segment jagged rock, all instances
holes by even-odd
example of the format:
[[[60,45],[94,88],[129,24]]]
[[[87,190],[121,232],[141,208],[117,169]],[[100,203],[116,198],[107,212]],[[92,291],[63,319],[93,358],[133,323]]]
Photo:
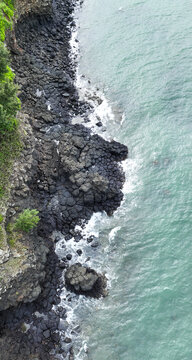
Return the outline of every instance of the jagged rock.
[[[106,296],[107,292],[106,293],[107,280],[105,276],[97,273],[96,271],[88,267],[82,266],[81,264],[77,263],[68,268],[67,272],[66,270],[65,277],[66,283],[74,292],[81,293],[94,297]]]

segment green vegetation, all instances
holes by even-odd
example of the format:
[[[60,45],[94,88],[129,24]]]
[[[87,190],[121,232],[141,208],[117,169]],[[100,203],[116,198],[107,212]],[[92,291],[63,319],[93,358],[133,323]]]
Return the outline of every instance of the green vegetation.
[[[5,33],[7,29],[11,28],[12,24],[11,18],[13,17],[14,11],[14,1],[12,0],[1,0],[0,5],[0,40],[3,41],[5,40]]]
[[[14,224],[10,222],[7,226],[6,229],[8,237],[8,244],[10,248],[15,248],[16,244],[18,247],[19,241],[21,238],[21,234],[17,231],[15,231],[14,226]]]
[[[39,216],[37,216],[39,212],[35,209],[25,209],[19,216],[14,225],[14,227],[16,230],[20,230],[26,232],[28,232],[35,227],[38,223],[40,219]]]
[[[40,219],[38,215],[39,211],[35,209],[25,209],[25,210],[21,212],[17,219],[13,222],[9,222],[6,227],[6,230],[8,239],[8,243],[10,248],[14,248],[23,249],[22,240],[23,236],[22,232],[26,232],[27,233],[35,227],[38,223]],[[1,231],[0,233],[1,236]],[[0,229],[1,230],[1,226]]]
[[[10,222],[9,222],[6,227],[6,231],[9,233],[12,233],[13,229],[13,224]]]
[[[13,83],[14,76],[9,67],[9,54],[7,50],[2,42],[0,42],[0,141],[5,137],[10,135],[17,128],[18,122],[15,116],[17,112],[20,108],[20,102],[17,97],[18,87]]]
[[[14,74],[10,67],[10,58],[9,53],[4,43],[6,30],[12,27],[12,19],[14,12],[14,0],[0,0],[0,198],[5,195],[8,187],[8,180],[12,163],[15,158],[18,154],[21,148],[21,145],[19,140],[18,125],[18,121],[16,118],[16,114],[20,107],[20,101],[17,96],[18,88],[14,83]]]
[[[16,237],[14,235],[12,238],[11,236],[8,240],[8,243],[10,247],[10,248],[14,248],[15,246],[16,241]]]

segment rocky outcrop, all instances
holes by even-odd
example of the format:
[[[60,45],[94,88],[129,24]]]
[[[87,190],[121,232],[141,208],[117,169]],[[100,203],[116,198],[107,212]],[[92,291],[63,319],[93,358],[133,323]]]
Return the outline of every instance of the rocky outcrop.
[[[18,242],[16,246],[12,249],[11,254],[8,260],[2,264],[0,266],[1,275],[0,280],[0,309],[4,310],[12,306],[17,306],[21,302],[26,302],[33,301],[37,298],[41,291],[40,282],[44,280],[45,275],[44,268],[46,261],[46,256],[49,250],[43,245],[39,243],[38,252],[31,244],[27,246],[27,242],[22,237],[22,243]]]
[[[58,331],[59,327],[63,329],[67,329],[67,323],[65,320],[65,328],[62,323],[66,317],[66,310],[60,306],[56,306],[57,311],[52,311],[53,304],[56,305],[60,303],[58,287],[59,289],[58,279],[61,275],[61,269],[59,269],[57,257],[52,246],[48,255],[47,254],[48,259],[45,270],[46,275],[41,287],[41,293],[36,301],[29,303],[21,303],[16,307],[0,312],[0,346],[1,350],[0,355],[0,360],[23,360],[36,359],[40,360],[44,359],[49,360],[55,360],[55,356],[50,354],[51,350],[53,354],[53,348],[58,349],[58,346],[60,337]]]
[[[70,126],[60,127],[59,132],[55,129],[47,135],[41,134],[41,144],[37,145],[33,155],[36,161],[35,166],[32,171],[33,175],[29,185],[32,190],[32,195],[38,204],[37,208],[41,210],[41,223],[39,226],[39,230],[42,234],[51,232],[56,229],[61,231],[66,234],[69,228],[74,228],[77,223],[82,219],[89,219],[94,211],[105,211],[110,215],[118,206],[122,198],[121,186],[124,180],[124,175],[117,166],[116,163],[124,158],[127,154],[127,149],[122,145],[115,142],[109,143],[97,136],[92,136],[89,131],[81,126]]]
[[[71,266],[70,266],[68,270],[66,271],[65,276],[66,285],[73,291],[79,294],[83,294],[94,297],[98,298],[101,296],[106,296],[107,294],[106,285],[107,287],[107,280],[105,276],[106,275],[99,274],[94,270],[88,267],[82,266],[81,264],[77,263]]]
[[[25,17],[32,14],[42,15],[46,15],[50,13],[51,13],[52,7],[52,0],[16,0],[15,4],[16,10],[16,14],[17,20],[20,19],[21,16],[25,16]]]

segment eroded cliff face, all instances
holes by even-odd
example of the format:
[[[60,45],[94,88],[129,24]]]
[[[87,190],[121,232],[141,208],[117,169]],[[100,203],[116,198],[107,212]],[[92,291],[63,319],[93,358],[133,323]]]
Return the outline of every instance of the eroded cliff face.
[[[4,310],[12,306],[16,306],[21,302],[27,302],[35,300],[41,291],[40,282],[42,282],[45,276],[44,268],[46,261],[46,257],[49,251],[46,243],[37,234],[35,230],[29,234],[17,233],[8,231],[9,225],[23,208],[23,199],[28,199],[29,195],[29,189],[27,184],[32,164],[32,160],[31,151],[34,147],[35,141],[31,128],[29,124],[27,115],[21,113],[17,115],[20,117],[21,125],[20,129],[23,146],[22,152],[13,166],[9,181],[9,193],[6,198],[1,200],[0,205],[0,212],[4,218],[1,223],[0,240],[0,311]],[[14,206],[14,199],[16,195],[20,200],[16,206]],[[26,202],[25,208],[30,207],[30,204]]]
[[[15,3],[17,19],[20,19],[23,15],[26,16],[31,14],[46,15],[52,12],[52,0],[16,0],[16,3]]]
[[[32,152],[35,145],[35,138],[31,127],[29,123],[28,115],[22,110],[18,115],[20,119],[20,133],[23,150],[17,160],[13,165],[12,172],[10,175],[7,194],[0,202],[0,213],[3,218],[0,225],[0,311],[4,310],[12,306],[16,306],[21,302],[27,302],[35,300],[41,291],[40,283],[42,282],[45,276],[44,268],[46,261],[46,257],[49,250],[47,244],[34,232],[29,235],[20,234],[18,239],[13,241],[13,236],[6,230],[7,226],[18,212],[22,210],[22,199],[28,199],[29,194],[28,179],[29,178],[32,164]],[[14,47],[15,37],[14,33],[16,24],[23,18],[33,14],[44,15],[49,15],[52,10],[52,0],[17,0],[15,4],[16,8],[15,17],[15,21],[12,33],[6,39],[12,44],[11,48]],[[15,195],[20,198],[20,206],[13,207]],[[30,203],[26,201],[25,207],[30,207]]]
[[[72,12],[74,7],[74,2],[70,0],[65,1],[60,0],[54,1],[53,8],[50,0],[16,0],[17,22],[14,29],[18,47],[23,51],[16,52],[11,46],[12,58],[12,65],[16,74],[16,80],[20,87],[20,96],[22,104],[22,110],[20,114],[23,140],[23,151],[15,164],[11,178],[11,189],[9,201],[3,211],[5,218],[2,227],[8,223],[13,221],[19,212],[26,208],[35,208],[39,210],[41,220],[36,232],[32,232],[29,236],[22,236],[17,240],[15,245],[11,246],[4,227],[3,244],[0,254],[0,271],[3,275],[0,287],[0,311],[20,302],[32,301],[39,295],[44,277],[44,267],[48,250],[48,241],[54,231],[59,231],[69,238],[74,231],[75,226],[83,220],[89,220],[93,212],[105,211],[110,215],[119,206],[123,196],[121,189],[124,181],[124,175],[118,163],[127,157],[127,147],[114,141],[108,142],[97,135],[93,135],[90,130],[79,124],[71,125],[72,117],[81,114],[87,122],[87,112],[92,111],[89,105],[79,100],[78,93],[74,85],[74,68],[71,62],[69,41],[73,24]]]

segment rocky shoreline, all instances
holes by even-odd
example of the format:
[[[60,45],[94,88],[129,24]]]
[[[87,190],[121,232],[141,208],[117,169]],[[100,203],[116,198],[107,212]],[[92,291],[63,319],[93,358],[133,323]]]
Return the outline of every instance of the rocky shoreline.
[[[67,269],[65,278],[71,291],[96,297],[105,295],[106,281],[105,276],[96,272],[80,263],[69,267],[70,253],[60,260],[54,250],[56,242],[60,241],[60,237],[56,232],[64,235],[66,241],[73,237],[76,242],[80,241],[81,233],[74,228],[89,220],[94,212],[105,211],[109,216],[119,206],[123,197],[122,190],[124,175],[119,163],[127,157],[127,147],[115,141],[108,142],[88,129],[81,124],[72,125],[72,118],[78,114],[88,122],[88,115],[92,110],[89,104],[80,100],[74,83],[75,77],[75,68],[70,56],[70,46],[71,32],[75,25],[73,17],[73,13],[76,1],[54,0],[50,7],[46,3],[46,11],[41,14],[38,7],[38,13],[22,13],[14,27],[15,37],[9,36],[8,42],[12,55],[12,66],[16,74],[16,80],[20,87],[20,98],[22,102],[21,117],[26,130],[24,148],[12,177],[13,185],[6,221],[11,221],[18,212],[24,208],[35,208],[39,210],[41,220],[36,231],[26,241],[28,245],[27,253],[34,255],[24,279],[21,278],[18,290],[18,277],[13,284],[8,306],[17,306],[0,312],[0,343],[1,349],[0,360],[21,360],[34,359],[38,360],[65,359],[74,359],[72,340],[64,334],[67,328],[66,309],[59,305],[61,292],[64,285],[64,274]],[[4,300],[1,301],[2,308],[7,309],[5,304],[8,292],[5,292]],[[24,287],[28,289],[27,293],[22,292]],[[83,249],[79,249],[79,260]]]

